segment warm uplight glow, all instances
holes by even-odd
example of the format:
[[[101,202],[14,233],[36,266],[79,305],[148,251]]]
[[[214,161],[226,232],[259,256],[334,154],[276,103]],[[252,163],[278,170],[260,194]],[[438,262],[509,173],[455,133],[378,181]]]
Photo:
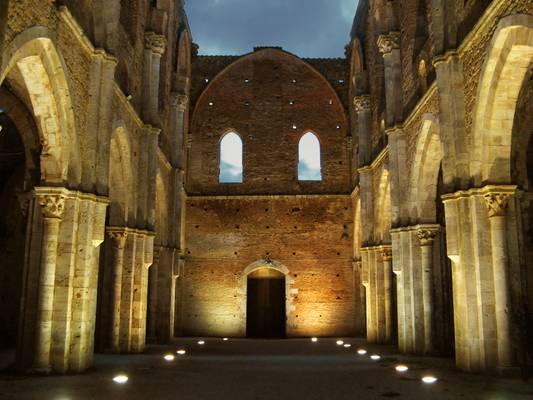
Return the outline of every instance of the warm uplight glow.
[[[366,355],[367,353],[368,352],[364,349],[360,349],[356,352],[360,355]]]
[[[166,354],[164,357],[165,360],[168,361],[173,361],[175,358],[175,356],[171,354]]]
[[[405,365],[398,365],[395,367],[396,371],[397,371],[402,373],[407,371],[408,369],[409,368]]]
[[[436,382],[437,380],[438,379],[432,376],[424,376],[422,379],[423,382],[427,384],[432,384]]]
[[[186,350],[182,349],[181,349],[177,351],[177,354],[181,355],[185,355],[186,354]]]
[[[318,340],[318,338],[316,337],[314,337],[310,340],[313,342],[317,342]]]
[[[205,343],[205,341],[201,340],[197,342],[199,346],[200,345],[204,345]]]
[[[226,337],[222,339],[224,340],[222,341],[226,341],[230,340]]]
[[[347,343],[345,344],[344,345],[345,348],[350,348],[351,346],[352,345]]]
[[[369,357],[373,360],[377,360],[381,359],[381,356],[376,354],[372,355]]]
[[[338,346],[342,346],[344,343],[344,341],[342,340],[337,340],[336,343]]]
[[[128,381],[128,377],[125,375],[118,375],[114,377],[113,380],[116,383],[123,384],[127,382]]]

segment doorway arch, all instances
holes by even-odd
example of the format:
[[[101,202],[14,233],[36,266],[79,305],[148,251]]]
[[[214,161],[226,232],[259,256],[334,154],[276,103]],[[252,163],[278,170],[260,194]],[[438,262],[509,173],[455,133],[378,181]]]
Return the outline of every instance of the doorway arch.
[[[267,259],[263,259],[255,262],[246,267],[242,274],[241,281],[242,299],[243,329],[246,336],[258,337],[263,335],[249,335],[248,329],[249,313],[249,283],[250,279],[279,279],[283,281],[282,292],[281,296],[284,296],[284,316],[283,337],[290,334],[291,328],[294,324],[293,319],[293,313],[294,309],[293,300],[299,290],[293,288],[294,280],[290,275],[289,269],[284,265],[277,261]],[[269,337],[268,334],[263,337]]]

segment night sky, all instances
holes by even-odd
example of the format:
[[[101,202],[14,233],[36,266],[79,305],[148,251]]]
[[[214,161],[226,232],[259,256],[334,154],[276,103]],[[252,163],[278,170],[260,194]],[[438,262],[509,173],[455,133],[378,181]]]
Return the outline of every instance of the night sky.
[[[252,51],[254,46],[281,46],[286,50],[301,57],[344,57],[344,47],[349,41],[349,36],[358,0],[186,0],[186,8],[194,42],[200,46],[200,54],[209,55],[241,55]]]

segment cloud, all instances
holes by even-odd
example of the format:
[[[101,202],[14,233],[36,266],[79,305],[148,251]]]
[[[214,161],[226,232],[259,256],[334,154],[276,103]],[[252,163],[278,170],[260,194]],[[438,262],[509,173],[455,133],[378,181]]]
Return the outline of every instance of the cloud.
[[[238,55],[250,52],[254,46],[279,46],[302,57],[342,57],[344,53],[344,46],[349,40],[349,33],[358,0],[194,0],[188,0],[186,6],[194,41],[200,45],[200,54],[229,54]]]

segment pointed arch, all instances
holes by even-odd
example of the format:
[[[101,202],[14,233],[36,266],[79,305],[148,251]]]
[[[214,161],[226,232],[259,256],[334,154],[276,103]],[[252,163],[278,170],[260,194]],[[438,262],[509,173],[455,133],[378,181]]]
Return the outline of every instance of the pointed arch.
[[[311,132],[307,132],[300,138],[298,146],[298,180],[303,181],[322,181],[321,160],[321,151],[320,142],[317,136]]]
[[[135,204],[135,196],[132,159],[131,156],[131,147],[126,130],[122,124],[118,124],[111,137],[109,167],[109,225],[114,226],[126,226],[134,221],[136,209]]]
[[[18,91],[17,96],[26,100],[36,120],[42,145],[41,158],[41,181],[46,184],[66,183],[71,187],[78,187],[81,181],[81,165],[79,139],[74,116],[70,90],[66,74],[67,68],[55,44],[54,34],[46,28],[37,26],[29,29],[18,35],[5,50],[2,56],[0,71],[0,84],[6,80]]]
[[[228,131],[222,138],[220,142],[219,161],[219,183],[243,183],[243,143],[239,134],[234,131]]]
[[[533,60],[533,16],[521,14],[505,17],[500,21],[491,43],[481,74],[478,89],[477,101],[474,111],[473,140],[471,151],[471,173],[477,185],[489,183],[496,184],[511,182],[511,141],[515,112],[519,94],[524,81],[528,78]]]
[[[408,196],[409,217],[413,223],[434,223],[436,219],[435,201],[437,194],[437,189],[439,172],[443,155],[443,149],[440,137],[439,127],[437,118],[431,114],[424,114],[415,149],[415,157],[411,169],[409,186],[410,190]]]

